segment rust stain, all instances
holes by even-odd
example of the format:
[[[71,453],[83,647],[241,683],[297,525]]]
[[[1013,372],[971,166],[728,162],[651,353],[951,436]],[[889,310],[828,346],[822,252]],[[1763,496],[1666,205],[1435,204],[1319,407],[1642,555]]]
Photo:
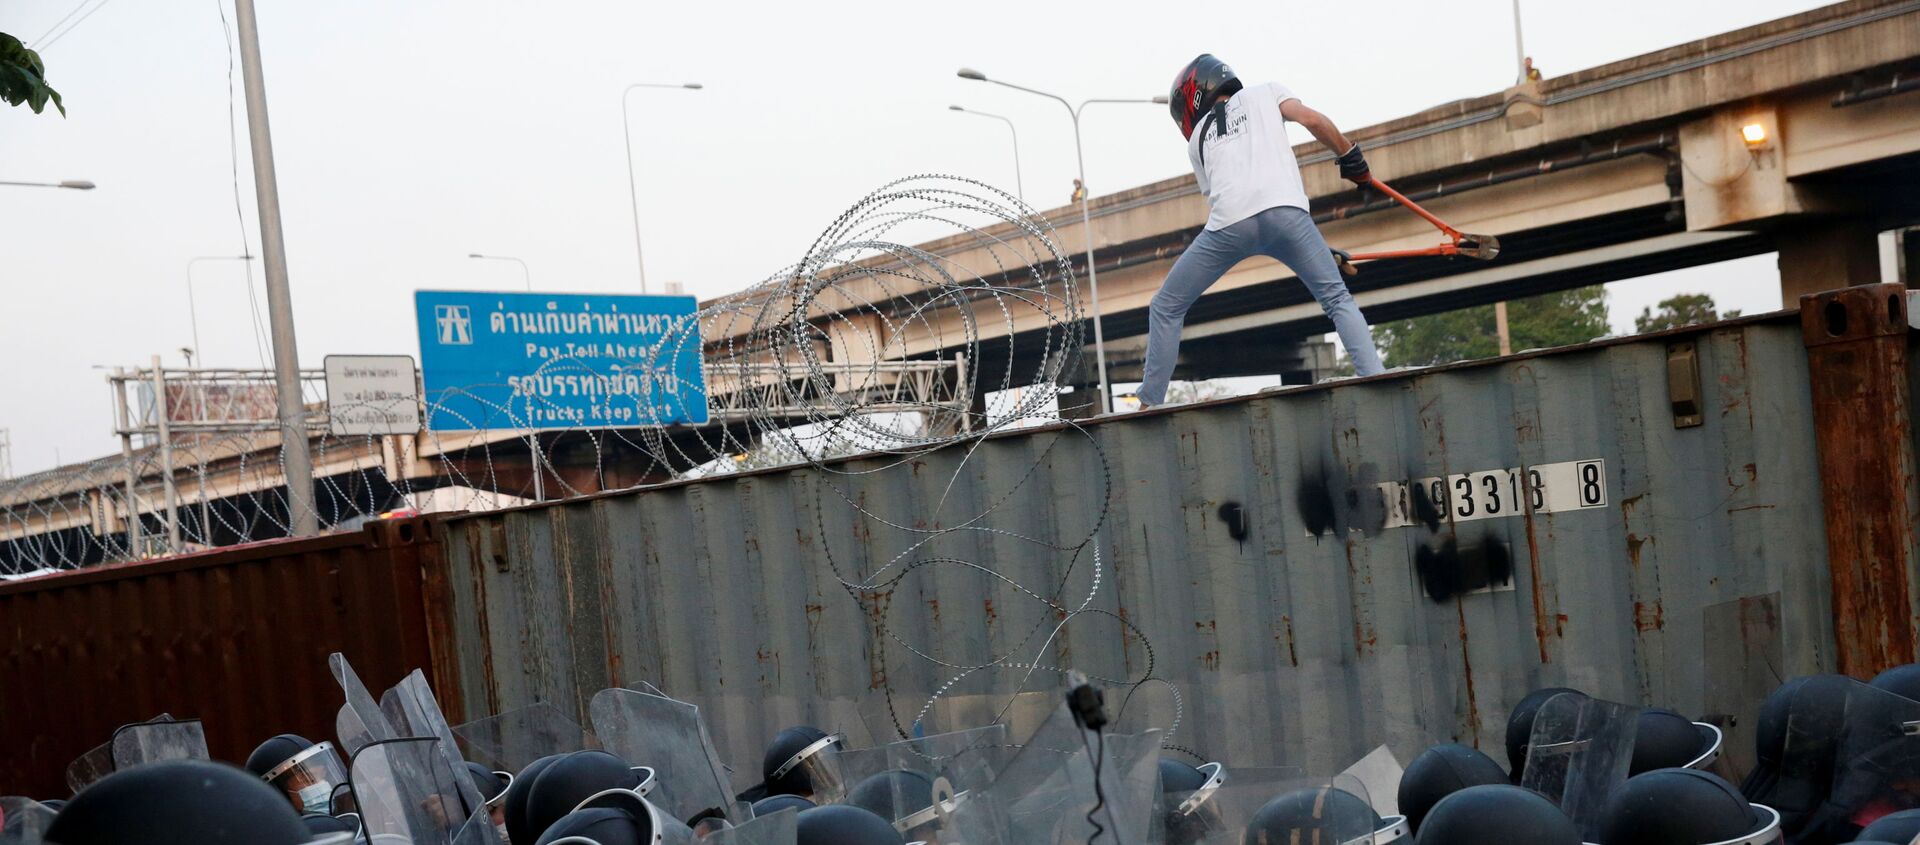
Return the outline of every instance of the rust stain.
[[[1630,566],[1638,570],[1642,563],[1642,549],[1647,540],[1634,533],[1629,532],[1626,537],[1627,550]]]
[[[1656,600],[1649,609],[1643,602],[1635,601],[1634,606],[1635,626],[1641,632],[1664,629],[1664,612],[1663,605]]]
[[[1530,588],[1539,658],[1541,664],[1551,663],[1547,641],[1547,621],[1541,579],[1540,555],[1536,535],[1536,517],[1531,511],[1523,516],[1529,554],[1530,580]]]
[[[1890,319],[1882,302],[1898,302],[1905,289],[1897,284],[1855,286],[1816,295],[1801,308],[1803,340],[1806,344],[1826,534],[1838,671],[1862,679],[1891,666],[1914,661],[1915,632],[1907,574],[1913,565],[1914,526],[1908,515],[1914,497],[1906,324],[1903,319]],[[1825,315],[1838,308],[1849,317],[1838,334],[1832,332]]]
[[[933,626],[938,627],[940,623],[940,618],[939,601],[936,599],[930,599],[925,602],[929,606],[930,618]]]
[[[1556,636],[1564,638],[1565,635],[1564,630],[1569,618],[1567,614],[1556,614]]]
[[[993,600],[989,598],[984,600],[984,617],[986,621],[990,626],[997,621],[997,613],[995,609]]]
[[[1290,665],[1297,668],[1299,665],[1292,622],[1290,616],[1284,614],[1281,618],[1284,628],[1284,636]]]
[[[1469,643],[1469,629],[1464,609],[1464,601],[1456,596],[1455,602],[1458,619],[1458,629],[1461,646],[1463,673],[1468,709],[1468,723],[1472,736],[1471,745],[1477,748],[1479,743],[1479,717],[1477,705],[1477,695],[1471,663]]]
[[[1220,667],[1220,652],[1217,650],[1213,650],[1201,655],[1200,662],[1203,668],[1212,671],[1217,671]]]

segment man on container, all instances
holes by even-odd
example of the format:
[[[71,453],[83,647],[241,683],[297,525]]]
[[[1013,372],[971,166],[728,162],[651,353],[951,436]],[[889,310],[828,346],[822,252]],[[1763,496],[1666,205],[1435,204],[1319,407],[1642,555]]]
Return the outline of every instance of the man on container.
[[[1191,61],[1175,79],[1169,98],[1172,116],[1187,138],[1190,161],[1212,211],[1204,229],[1183,252],[1151,303],[1144,381],[1137,392],[1143,408],[1163,403],[1178,354],[1179,337],[1187,312],[1206,290],[1239,261],[1263,254],[1285,263],[1308,287],[1332,321],[1360,376],[1384,371],[1367,324],[1350,295],[1327,244],[1313,224],[1299,168],[1283,123],[1297,122],[1337,155],[1341,176],[1364,185],[1369,170],[1358,145],[1348,140],[1328,118],[1303,104],[1287,87],[1273,83],[1245,87],[1229,67],[1208,53]]]

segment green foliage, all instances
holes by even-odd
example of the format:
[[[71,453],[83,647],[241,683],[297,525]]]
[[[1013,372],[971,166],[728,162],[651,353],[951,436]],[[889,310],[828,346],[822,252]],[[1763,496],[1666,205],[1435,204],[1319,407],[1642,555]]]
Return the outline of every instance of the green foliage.
[[[47,84],[44,65],[37,52],[28,48],[16,37],[0,32],[0,97],[13,107],[25,104],[36,114],[42,113],[46,104],[51,101],[64,117],[66,113],[60,94]]]
[[[1712,297],[1706,294],[1679,294],[1659,302],[1657,312],[1652,308],[1643,308],[1642,312],[1635,320],[1636,332],[1645,333],[1715,321],[1719,319],[1737,317],[1741,312],[1737,309],[1730,310],[1723,315],[1717,313]]]
[[[1376,325],[1374,329],[1376,344],[1389,366],[1425,366],[1497,355],[1499,346],[1493,305],[1488,305]],[[1597,284],[1508,302],[1510,345],[1515,351],[1583,343],[1608,334],[1606,290]]]

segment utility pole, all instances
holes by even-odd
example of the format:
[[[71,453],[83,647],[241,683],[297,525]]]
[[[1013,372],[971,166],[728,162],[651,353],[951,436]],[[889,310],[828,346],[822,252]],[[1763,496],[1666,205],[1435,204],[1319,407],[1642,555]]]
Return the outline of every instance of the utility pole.
[[[253,0],[234,0],[248,117],[266,287],[277,393],[284,476],[286,480],[290,533],[296,537],[314,535],[319,529],[313,499],[313,478],[282,228]]]
[[[167,554],[180,554],[180,530],[177,492],[170,431],[170,403],[161,358],[152,355],[150,376],[154,395],[154,406],[158,444],[158,452],[166,512]]]
[[[126,374],[122,369],[115,367],[110,378],[115,406],[117,432],[121,440],[122,455],[125,466],[125,512],[124,521],[129,559],[140,559],[145,557],[142,539],[141,515],[137,497],[139,475],[132,444],[133,424],[126,397]]]

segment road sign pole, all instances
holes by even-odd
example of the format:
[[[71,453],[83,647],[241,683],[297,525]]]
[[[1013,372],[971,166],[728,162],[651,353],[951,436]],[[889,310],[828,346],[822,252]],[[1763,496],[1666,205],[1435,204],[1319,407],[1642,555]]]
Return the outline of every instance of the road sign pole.
[[[235,0],[254,172],[277,391],[284,475],[287,481],[287,501],[291,536],[308,536],[318,532],[317,510],[314,505],[313,477],[282,228],[253,0]]]

